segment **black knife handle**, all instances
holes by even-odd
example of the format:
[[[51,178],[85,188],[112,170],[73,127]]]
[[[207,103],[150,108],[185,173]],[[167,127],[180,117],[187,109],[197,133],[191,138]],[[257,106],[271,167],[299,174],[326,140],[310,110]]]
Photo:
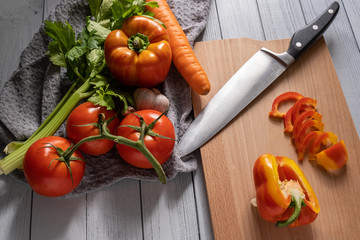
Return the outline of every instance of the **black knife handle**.
[[[290,43],[287,53],[294,57],[296,59],[308,49],[320,38],[330,25],[336,16],[338,12],[340,7],[339,3],[335,1],[317,18],[309,24],[295,32],[292,37]]]

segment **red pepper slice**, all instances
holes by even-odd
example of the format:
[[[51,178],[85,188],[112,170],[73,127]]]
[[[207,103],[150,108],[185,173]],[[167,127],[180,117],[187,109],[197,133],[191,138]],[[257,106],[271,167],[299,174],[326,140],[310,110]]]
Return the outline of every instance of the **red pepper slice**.
[[[297,148],[298,160],[301,161],[303,160],[305,152],[310,145],[312,141],[313,141],[320,135],[324,133],[321,131],[312,131],[306,135],[301,143]]]
[[[303,125],[304,121],[309,119],[312,120],[316,120],[320,122],[322,121],[322,115],[321,115],[315,111],[315,110],[311,108],[311,109],[305,111],[300,114],[295,120],[293,124],[293,136],[296,136],[302,125]]]
[[[324,123],[316,120],[311,119],[307,119],[309,120],[304,121],[299,128],[299,130],[295,133],[294,131],[292,136],[294,140],[295,148],[296,148],[300,145],[304,138],[310,128],[315,128],[320,131],[323,131],[324,127]]]
[[[284,117],[284,133],[291,133],[293,130],[292,120],[291,119],[293,107],[291,107],[287,112]]]
[[[313,107],[316,111],[316,107],[317,105],[316,100],[308,97],[304,97],[300,99],[294,104],[292,112],[292,119],[291,117],[293,124],[298,117],[300,113],[303,104],[304,105],[310,106]]]
[[[301,121],[297,119],[294,121],[292,121],[292,112],[294,108],[294,106],[289,109],[284,118],[284,125],[285,129],[284,132],[286,133],[290,133],[294,131],[294,126],[297,125],[296,122],[302,122],[304,121],[306,117]],[[306,105],[301,105],[300,109],[300,113],[302,113],[308,111],[313,111],[315,112],[314,108],[310,106]],[[300,114],[299,118],[301,116]],[[320,120],[321,122],[321,119]]]
[[[300,94],[296,92],[293,92],[289,91],[291,92],[286,92],[280,95],[275,98],[272,104],[272,108],[268,115],[271,117],[276,117],[283,118],[285,115],[285,113],[281,113],[278,109],[280,103],[290,100],[298,100],[304,97]]]
[[[335,144],[337,141],[337,137],[334,133],[330,132],[323,132],[322,134],[317,136],[317,137],[313,142],[309,150],[309,160],[315,160],[315,154],[317,154],[320,150],[321,145],[325,145],[329,142],[328,141],[332,144]]]
[[[348,153],[344,142],[343,140],[339,142],[326,149],[315,155],[316,161],[317,163],[328,171],[334,169],[338,169],[342,167],[347,163],[348,159]]]

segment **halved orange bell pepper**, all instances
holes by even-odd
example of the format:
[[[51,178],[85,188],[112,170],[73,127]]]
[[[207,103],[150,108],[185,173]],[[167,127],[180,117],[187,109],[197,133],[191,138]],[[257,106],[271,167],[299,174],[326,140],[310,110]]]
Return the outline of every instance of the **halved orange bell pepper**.
[[[305,176],[297,164],[292,160],[286,157],[277,156],[277,157],[270,154],[264,154],[257,159],[254,165],[253,172],[256,191],[256,201],[259,213],[266,220],[272,222],[276,222],[276,226],[279,227],[287,226],[294,227],[311,223],[316,219],[320,210],[319,204],[316,196],[313,190]]]
[[[316,162],[328,171],[332,169],[338,169],[342,167],[347,163],[348,159],[348,153],[344,142],[343,140],[339,142],[326,149],[315,155]]]
[[[296,92],[286,92],[276,97],[273,102],[271,111],[269,112],[269,116],[274,117],[279,117],[281,118],[285,116],[285,113],[281,113],[278,109],[280,103],[290,100],[298,100],[304,97],[300,94]]]

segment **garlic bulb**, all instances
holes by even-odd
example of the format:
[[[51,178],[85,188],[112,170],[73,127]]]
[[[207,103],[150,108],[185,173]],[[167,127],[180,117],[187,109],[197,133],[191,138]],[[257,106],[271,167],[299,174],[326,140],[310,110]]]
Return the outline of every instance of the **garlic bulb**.
[[[160,91],[154,88],[149,89],[147,88],[137,88],[134,92],[135,109],[138,110],[142,110],[149,109],[156,110],[162,113],[169,109],[169,101],[167,97],[160,93]]]

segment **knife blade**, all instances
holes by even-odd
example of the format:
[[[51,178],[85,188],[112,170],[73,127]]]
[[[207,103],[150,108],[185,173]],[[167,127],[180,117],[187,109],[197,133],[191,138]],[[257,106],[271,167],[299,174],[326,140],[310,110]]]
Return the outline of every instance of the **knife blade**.
[[[336,16],[340,7],[338,2],[333,2],[326,10],[310,23],[295,32],[290,41],[287,51],[280,53],[275,53],[263,47],[251,57],[224,85],[209,102],[194,120],[182,137],[177,147],[176,154],[180,157],[185,156],[199,148],[208,141],[223,128],[276,79],[320,38],[330,25]]]

